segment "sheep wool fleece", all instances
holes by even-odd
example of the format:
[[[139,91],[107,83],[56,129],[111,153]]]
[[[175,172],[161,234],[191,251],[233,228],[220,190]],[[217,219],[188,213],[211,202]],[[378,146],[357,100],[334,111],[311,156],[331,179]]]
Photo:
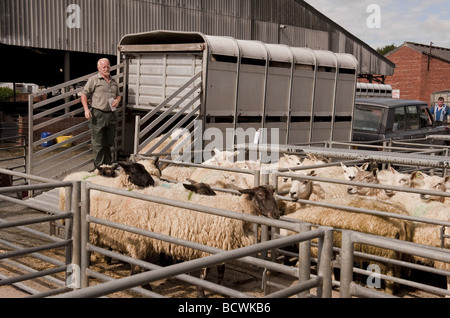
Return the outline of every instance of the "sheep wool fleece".
[[[100,218],[187,240],[226,250],[229,250],[250,245],[255,242],[255,237],[250,223],[204,213],[129,198],[119,199],[107,194],[100,197],[91,197],[91,215]],[[126,252],[131,256],[140,259],[150,259],[162,253],[171,256],[177,260],[189,260],[209,255],[208,253],[161,241],[140,236],[135,234],[97,225],[92,225],[91,240],[93,244],[107,246],[119,251]],[[253,209],[245,196],[237,196],[229,194],[218,194],[212,201],[211,197],[193,194],[188,202],[214,207],[214,206],[240,213],[253,214]],[[138,191],[154,196],[164,197],[179,201],[187,201],[190,191],[177,189],[173,190],[161,186]]]

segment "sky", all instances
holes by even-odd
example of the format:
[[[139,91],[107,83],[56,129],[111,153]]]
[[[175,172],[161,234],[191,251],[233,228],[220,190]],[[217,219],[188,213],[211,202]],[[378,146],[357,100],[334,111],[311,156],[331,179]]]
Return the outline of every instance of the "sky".
[[[404,1],[396,0],[304,0],[309,4],[352,34],[376,49],[391,44],[398,46],[407,41],[429,45],[432,41],[434,46],[450,48],[450,0],[429,0],[425,1],[411,0]]]

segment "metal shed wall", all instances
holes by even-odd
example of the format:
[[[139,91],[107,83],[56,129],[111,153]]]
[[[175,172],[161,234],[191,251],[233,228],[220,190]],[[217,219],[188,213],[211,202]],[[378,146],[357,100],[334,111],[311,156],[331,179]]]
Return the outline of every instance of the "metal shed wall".
[[[257,40],[267,43],[284,44],[295,47],[307,47],[317,50],[328,50],[338,53],[349,53],[354,55],[360,63],[359,72],[366,74],[393,75],[394,64],[379,54],[368,45],[351,34],[303,1],[294,0],[119,0],[5,0],[0,2],[0,44],[111,55],[116,55],[118,42],[123,35],[156,30],[193,31],[211,35],[228,36],[245,40]],[[69,5],[79,6],[80,28],[68,27],[67,22],[76,11],[68,10]]]

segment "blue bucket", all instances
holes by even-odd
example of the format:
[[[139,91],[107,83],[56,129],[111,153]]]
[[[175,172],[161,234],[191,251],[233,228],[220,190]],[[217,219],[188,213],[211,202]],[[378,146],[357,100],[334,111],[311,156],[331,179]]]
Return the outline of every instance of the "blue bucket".
[[[52,135],[50,132],[45,132],[41,133],[41,139],[44,139]],[[53,144],[53,140],[52,140],[45,142],[41,145],[44,147],[48,147],[52,145]]]

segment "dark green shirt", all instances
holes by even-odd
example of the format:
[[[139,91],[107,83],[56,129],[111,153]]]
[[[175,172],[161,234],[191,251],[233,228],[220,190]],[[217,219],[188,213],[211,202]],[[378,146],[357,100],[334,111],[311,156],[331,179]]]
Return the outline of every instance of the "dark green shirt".
[[[112,78],[109,84],[99,73],[89,78],[81,94],[85,95],[91,101],[90,103],[91,107],[105,111],[111,111],[109,103],[109,99],[111,98],[115,99],[120,95],[118,83]]]

